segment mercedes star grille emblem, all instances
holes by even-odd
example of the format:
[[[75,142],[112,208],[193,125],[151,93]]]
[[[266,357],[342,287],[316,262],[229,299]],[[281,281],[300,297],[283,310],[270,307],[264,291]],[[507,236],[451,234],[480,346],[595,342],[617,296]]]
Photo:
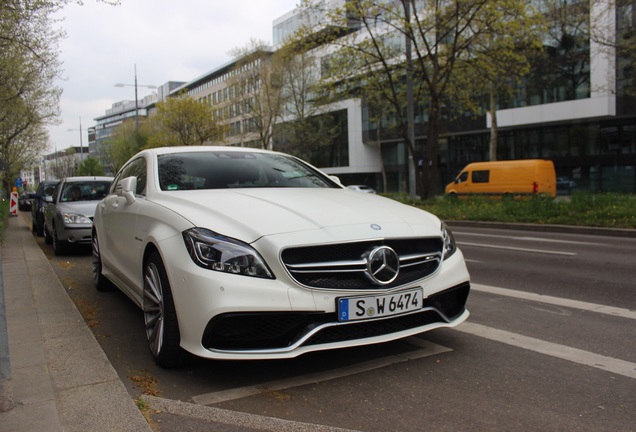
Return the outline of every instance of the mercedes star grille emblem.
[[[391,248],[387,246],[379,246],[372,249],[367,258],[367,265],[366,274],[373,283],[380,285],[386,285],[391,283],[397,278],[399,271],[399,258],[396,252]]]

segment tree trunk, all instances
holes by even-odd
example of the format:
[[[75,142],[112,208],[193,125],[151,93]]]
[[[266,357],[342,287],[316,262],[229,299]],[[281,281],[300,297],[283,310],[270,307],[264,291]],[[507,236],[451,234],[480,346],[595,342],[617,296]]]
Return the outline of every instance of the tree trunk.
[[[489,151],[490,161],[497,161],[497,137],[498,133],[497,118],[497,98],[496,91],[493,85],[491,85],[490,92],[490,104],[491,126],[489,147]]]
[[[376,130],[376,137],[378,148],[379,158],[380,156],[381,171],[383,186],[383,193],[387,193],[388,191],[387,179],[386,170],[382,153],[381,138],[381,131],[380,122],[378,119],[378,124]]]
[[[429,117],[426,147],[427,147],[427,157],[424,163],[423,173],[425,178],[423,180],[424,186],[422,198],[427,199],[434,197],[437,192],[438,184],[438,166],[439,144],[440,116],[440,102],[438,96],[432,96],[430,104]]]

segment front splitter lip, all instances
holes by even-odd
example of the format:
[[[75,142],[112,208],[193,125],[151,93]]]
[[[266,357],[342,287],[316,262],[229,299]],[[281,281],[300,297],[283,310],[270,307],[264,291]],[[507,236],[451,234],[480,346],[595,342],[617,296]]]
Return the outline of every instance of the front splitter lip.
[[[374,344],[396,340],[430,331],[439,328],[452,328],[464,322],[470,315],[469,311],[465,309],[462,314],[452,320],[447,319],[438,309],[428,307],[402,316],[430,311],[436,312],[446,320],[445,322],[438,322],[410,329],[384,335],[330,343],[302,346],[306,341],[319,332],[331,327],[340,326],[355,325],[360,322],[339,323],[341,322],[325,323],[314,329],[292,345],[283,348],[246,350],[231,350],[209,349],[202,348],[202,352],[192,353],[204,358],[214,359],[243,360],[286,359],[294,358],[306,353]],[[377,321],[396,318],[392,316],[373,320]]]

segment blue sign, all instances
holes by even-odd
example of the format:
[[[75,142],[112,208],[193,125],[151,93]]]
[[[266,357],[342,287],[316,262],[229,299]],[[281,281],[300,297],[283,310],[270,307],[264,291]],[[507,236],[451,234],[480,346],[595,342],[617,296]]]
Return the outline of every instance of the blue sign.
[[[23,181],[21,177],[17,177],[15,181],[15,186],[19,188],[21,188],[23,185]]]

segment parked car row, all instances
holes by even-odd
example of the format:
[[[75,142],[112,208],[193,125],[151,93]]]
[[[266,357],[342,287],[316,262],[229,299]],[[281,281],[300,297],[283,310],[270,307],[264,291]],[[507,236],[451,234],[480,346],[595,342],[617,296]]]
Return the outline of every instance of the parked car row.
[[[70,177],[60,180],[45,181],[41,182],[36,193],[30,195],[32,231],[39,236],[44,236],[46,244],[52,244],[56,255],[66,254],[74,245],[91,245],[91,236],[92,222],[98,201],[105,197],[113,178],[109,177],[81,176],[77,177]]]
[[[248,148],[191,146],[143,150],[128,161],[114,178],[71,178],[60,181],[45,201],[43,234],[58,255],[73,244],[92,243],[92,279],[97,290],[121,289],[142,311],[150,353],[160,367],[177,367],[192,355],[212,359],[284,359],[315,351],[379,343],[406,337],[442,327],[454,327],[468,318],[466,304],[471,282],[463,257],[446,225],[433,214],[372,193],[359,193],[340,184],[339,180],[290,155]]]

